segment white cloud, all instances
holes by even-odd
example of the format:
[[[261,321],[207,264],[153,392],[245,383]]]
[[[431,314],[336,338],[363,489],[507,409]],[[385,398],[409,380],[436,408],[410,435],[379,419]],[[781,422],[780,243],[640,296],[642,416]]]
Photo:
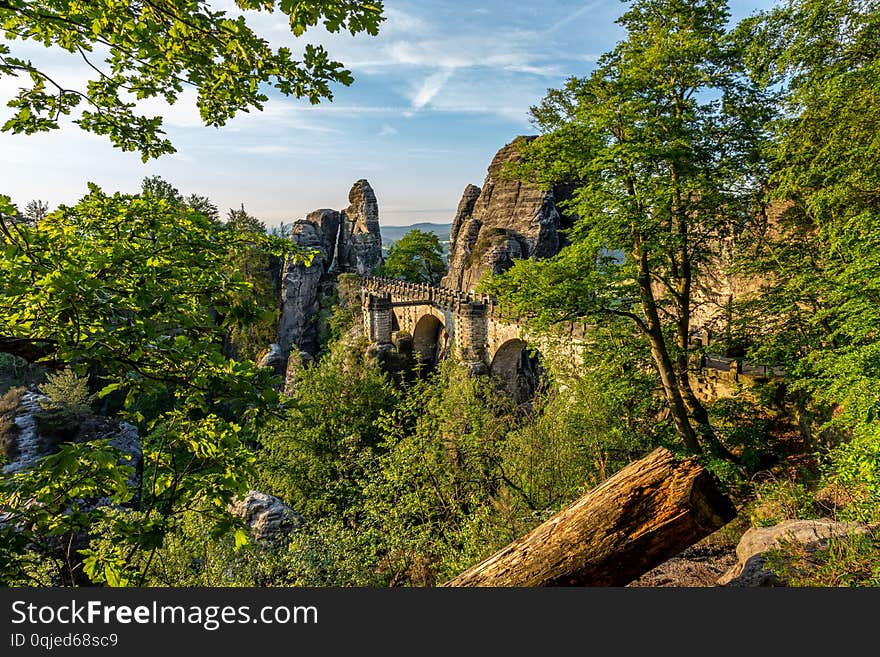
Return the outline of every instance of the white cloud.
[[[451,78],[453,71],[449,69],[445,69],[428,76],[416,90],[411,99],[411,114],[420,110],[433,100]]]
[[[383,123],[378,134],[381,137],[398,135],[399,131],[388,123]]]
[[[380,34],[384,37],[392,36],[396,34],[405,34],[410,36],[430,32],[430,26],[425,20],[420,17],[397,8],[390,7],[386,7],[385,12],[386,19],[380,26]]]

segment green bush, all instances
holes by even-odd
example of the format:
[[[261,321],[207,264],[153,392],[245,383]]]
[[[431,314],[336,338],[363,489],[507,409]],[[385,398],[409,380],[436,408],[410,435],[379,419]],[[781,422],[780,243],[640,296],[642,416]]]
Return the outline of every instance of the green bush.
[[[363,357],[363,349],[339,341],[317,364],[302,370],[282,415],[267,423],[260,435],[255,488],[278,497],[311,521],[326,516],[340,517],[357,506],[362,496],[360,480],[382,438],[378,417],[395,406],[400,395],[387,376]]]
[[[38,387],[39,391],[49,398],[41,403],[41,409],[35,416],[41,434],[57,441],[72,439],[77,433],[84,418],[92,413],[91,405],[97,397],[89,392],[88,377],[80,377],[72,369],[68,368],[56,373],[48,373],[46,382]]]
[[[767,555],[768,566],[790,586],[803,587],[880,587],[880,537],[869,534],[857,534],[852,536],[830,539],[826,547],[813,551],[809,551],[799,544],[784,543],[779,549],[773,550]]]
[[[840,519],[867,522],[880,522],[880,426],[873,424],[861,427],[855,431],[852,439],[831,449],[824,463],[824,482],[838,487],[846,491],[846,502],[835,510]]]

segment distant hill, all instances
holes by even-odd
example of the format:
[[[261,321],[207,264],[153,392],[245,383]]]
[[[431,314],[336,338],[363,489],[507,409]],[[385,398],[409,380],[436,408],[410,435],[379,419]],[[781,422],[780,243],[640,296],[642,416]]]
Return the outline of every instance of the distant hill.
[[[412,230],[419,230],[425,232],[430,232],[436,234],[440,240],[444,248],[444,254],[448,252],[451,224],[447,223],[443,224],[426,222],[423,222],[405,226],[390,226],[380,225],[380,229],[382,240],[383,252],[387,253],[388,249],[392,243],[400,239],[408,232]]]
[[[390,243],[396,241],[408,232],[412,230],[419,230],[425,232],[431,232],[437,235],[441,241],[448,241],[451,229],[451,224],[444,224],[425,222],[404,226],[392,226],[380,225],[380,227],[383,244],[387,241]]]

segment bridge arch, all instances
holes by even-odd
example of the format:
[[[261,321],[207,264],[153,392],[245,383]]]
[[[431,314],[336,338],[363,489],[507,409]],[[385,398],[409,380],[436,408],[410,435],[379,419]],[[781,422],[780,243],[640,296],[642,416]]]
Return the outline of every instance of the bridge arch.
[[[413,345],[413,354],[422,364],[431,365],[435,364],[438,360],[446,340],[446,328],[442,320],[432,313],[426,313],[417,320],[412,331]]]
[[[490,366],[490,373],[499,379],[517,403],[523,403],[530,400],[542,383],[544,373],[539,352],[529,348],[529,344],[520,338],[511,338],[502,343],[495,351]]]

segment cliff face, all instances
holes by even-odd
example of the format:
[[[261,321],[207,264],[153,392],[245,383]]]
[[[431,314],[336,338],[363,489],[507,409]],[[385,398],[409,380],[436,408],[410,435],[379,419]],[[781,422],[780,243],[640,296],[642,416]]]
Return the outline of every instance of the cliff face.
[[[294,347],[312,353],[317,349],[317,332],[314,319],[319,309],[319,294],[321,283],[328,271],[332,258],[332,251],[326,251],[326,236],[322,233],[320,225],[307,219],[295,222],[292,231],[291,240],[301,247],[308,250],[315,249],[319,252],[308,266],[293,259],[287,259],[282,270],[281,291],[281,314],[277,330],[277,342],[285,359]],[[319,213],[310,213],[310,218]]]
[[[791,220],[789,216],[795,209],[792,201],[773,202],[751,218],[744,231],[739,231],[734,227],[729,227],[723,234],[707,242],[707,246],[711,249],[712,256],[695,272],[692,291],[691,331],[706,347],[726,335],[736,322],[733,309],[741,302],[760,297],[765,292],[765,288],[776,283],[767,275],[738,272],[733,266],[736,262],[761,257],[756,251],[763,248],[766,242],[782,239],[782,226]],[[741,347],[734,345],[728,356],[742,356]]]
[[[305,250],[317,250],[317,254],[308,266],[290,259],[283,265],[281,279],[281,315],[277,330],[276,369],[284,370],[284,363],[293,349],[314,355],[318,348],[318,319],[321,299],[327,286],[338,273],[355,273],[368,276],[382,261],[382,247],[379,226],[378,205],[374,191],[366,180],[358,180],[349,193],[349,207],[341,211],[322,209],[311,212],[305,219],[294,222],[290,239]]]
[[[563,197],[559,189],[544,189],[536,185],[501,178],[500,174],[506,163],[520,160],[520,145],[533,138],[521,137],[499,150],[489,167],[487,177],[482,188],[470,185],[466,188],[453,221],[448,272],[441,285],[468,292],[472,291],[486,271],[499,274],[510,267],[516,258],[542,258],[554,256],[561,247],[559,232],[565,221],[555,205]]]

